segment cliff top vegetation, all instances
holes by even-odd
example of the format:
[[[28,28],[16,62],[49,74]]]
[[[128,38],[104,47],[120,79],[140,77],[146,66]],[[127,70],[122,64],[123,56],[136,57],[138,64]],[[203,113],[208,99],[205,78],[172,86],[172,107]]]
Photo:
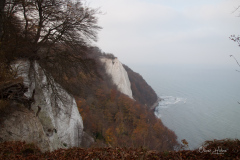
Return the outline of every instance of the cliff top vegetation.
[[[204,151],[202,148],[191,151],[190,150],[172,151],[168,151],[160,152],[151,150],[147,150],[143,148],[133,149],[135,148],[121,148],[117,147],[111,148],[93,148],[85,149],[79,148],[61,149],[51,152],[41,153],[39,149],[35,145],[31,144],[27,144],[23,142],[8,142],[0,143],[0,159],[23,159],[21,160],[28,159],[152,159],[212,159],[239,159],[240,151],[240,140],[223,140],[221,141],[209,141],[204,147]]]

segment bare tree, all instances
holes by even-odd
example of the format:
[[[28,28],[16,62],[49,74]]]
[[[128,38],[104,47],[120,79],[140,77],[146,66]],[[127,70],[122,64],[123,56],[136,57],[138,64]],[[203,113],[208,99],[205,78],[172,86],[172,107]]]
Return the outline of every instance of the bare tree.
[[[89,40],[97,41],[97,32],[100,28],[97,24],[97,19],[96,15],[99,13],[98,9],[92,9],[88,7],[83,5],[81,1],[74,3],[70,1],[58,0],[7,0],[5,6],[5,10],[7,18],[12,18],[10,17],[16,16],[20,19],[21,23],[21,35],[30,49],[31,53],[30,59],[35,59],[42,58],[51,57],[51,48],[57,45],[63,47],[63,45],[67,46],[80,45],[86,45]],[[44,48],[44,52],[39,50]]]
[[[239,48],[240,46],[240,36],[239,35],[237,36],[233,34],[234,35],[232,35],[229,37],[230,39],[231,40],[238,43]],[[235,57],[236,56],[230,55],[230,57],[232,57],[236,62],[239,67],[240,67],[240,65],[238,61]],[[240,5],[238,6],[234,9],[232,13],[235,13],[239,10],[240,6]],[[239,70],[235,70],[239,72],[240,72]],[[240,16],[239,14],[238,16]]]
[[[98,9],[93,9],[83,4],[81,0],[75,2],[64,0],[6,0],[4,9],[5,15],[5,29],[3,37],[3,42],[6,42],[5,46],[8,50],[6,51],[8,55],[12,55],[7,59],[26,58],[30,60],[30,61],[39,60],[40,63],[59,69],[59,67],[66,68],[73,66],[77,66],[81,68],[85,71],[89,72],[89,63],[93,63],[85,56],[87,52],[86,48],[91,40],[96,41],[97,39],[97,31],[102,28],[97,25],[97,14],[100,13]]]
[[[240,36],[238,35],[239,36],[233,35],[232,35],[229,37],[230,39],[231,40],[238,43],[239,48],[240,46]],[[238,66],[239,68],[240,66],[240,65],[238,61],[235,57],[236,56],[230,55],[230,57],[232,57],[236,62]],[[240,6],[239,6],[232,12],[235,13],[238,9],[239,11]],[[238,72],[240,72],[239,70],[235,70]],[[238,102],[239,103],[240,105],[240,102]]]
[[[80,0],[76,2],[65,0],[5,0],[3,4],[1,0],[0,10],[3,16],[1,19],[2,23],[2,34],[0,51],[5,53],[5,55],[10,62],[14,60],[23,58],[29,60],[31,63],[30,68],[33,68],[33,61],[37,61],[45,72],[48,81],[51,86],[53,91],[56,91],[56,95],[58,95],[57,90],[53,84],[54,80],[63,81],[64,75],[72,75],[76,74],[81,70],[87,74],[93,74],[94,60],[90,59],[86,56],[90,41],[97,41],[97,31],[102,28],[97,25],[97,15],[100,13],[98,9],[93,9],[87,6]]]
[[[3,25],[3,17],[4,11],[5,1],[7,0],[1,0],[0,3],[0,39],[2,37],[3,27],[2,23]]]
[[[240,36],[231,35],[229,38],[235,42],[237,42],[240,48]],[[230,55],[230,57],[232,57],[236,62],[238,66],[239,68],[240,66],[240,65],[238,61],[235,57],[236,56]],[[239,70],[235,70],[238,72],[240,72]]]

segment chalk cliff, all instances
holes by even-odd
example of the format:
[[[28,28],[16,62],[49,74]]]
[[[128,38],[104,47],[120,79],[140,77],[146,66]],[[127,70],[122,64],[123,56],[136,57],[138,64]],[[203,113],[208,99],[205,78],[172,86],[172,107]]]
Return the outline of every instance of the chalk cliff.
[[[129,97],[133,99],[132,93],[131,86],[128,75],[121,62],[116,58],[107,58],[103,57],[99,59],[105,64],[106,73],[107,72],[112,78],[113,82],[118,88],[118,90],[124,94],[128,95]]]
[[[23,77],[24,81],[24,85],[28,87],[28,90],[25,94],[26,97],[31,97],[35,88],[34,101],[31,106],[31,110],[30,111],[24,107],[20,107],[19,110],[13,112],[3,121],[4,127],[0,131],[1,134],[0,137],[2,141],[18,140],[30,142],[32,139],[32,142],[37,142],[37,145],[44,151],[50,150],[54,150],[60,148],[67,148],[76,146],[81,146],[83,142],[81,141],[84,140],[93,141],[93,139],[83,132],[83,123],[81,115],[80,115],[74,98],[65,91],[60,85],[56,83],[51,76],[46,76],[45,70],[40,67],[38,63],[34,62],[31,66],[29,61],[17,61],[13,66],[13,68],[17,69],[19,76]],[[7,131],[9,129],[12,131]]]
[[[0,124],[1,128],[0,129],[0,142],[7,141],[24,141],[28,143],[33,143],[38,145],[38,146],[43,152],[51,150],[50,143],[48,138],[45,133],[41,123],[34,113],[29,111],[26,107],[20,104],[12,102],[5,107],[9,108],[7,109],[3,112],[1,112],[0,119],[1,119]]]
[[[31,105],[31,110],[27,109],[24,105],[14,102],[9,105],[10,110],[3,114],[5,116],[0,118],[0,141],[24,141],[37,144],[42,151],[51,151],[59,148],[80,147],[88,147],[94,142],[93,138],[83,131],[83,123],[81,115],[80,115],[74,98],[63,89],[59,84],[54,81],[53,77],[36,62],[32,63],[28,61],[19,60],[12,65],[18,72],[18,76],[23,78],[23,83],[29,89],[24,95],[28,98],[34,97],[34,101]],[[140,90],[133,90],[137,86],[144,83],[136,83],[133,79],[131,73],[128,68],[124,68],[121,62],[116,58],[111,58],[101,57],[100,59],[104,66],[107,74],[109,74],[113,82],[117,87],[119,91],[133,99],[134,95],[134,99],[138,100],[134,94],[138,93],[142,90],[146,92],[146,88],[140,88]],[[141,95],[140,98],[144,97],[148,95]],[[31,95],[35,92],[34,96]],[[143,104],[146,104],[145,100]]]

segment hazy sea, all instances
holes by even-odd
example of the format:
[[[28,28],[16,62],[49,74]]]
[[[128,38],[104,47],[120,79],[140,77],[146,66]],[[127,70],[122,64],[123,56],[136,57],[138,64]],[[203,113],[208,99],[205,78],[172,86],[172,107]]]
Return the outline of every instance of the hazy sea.
[[[197,149],[207,140],[231,138],[235,139],[236,138],[240,139],[240,105],[238,101],[240,102],[240,72],[236,72],[237,67],[212,66],[174,65],[132,65],[131,68],[142,75],[145,80],[150,84],[160,98],[163,98],[159,105],[155,111],[155,115],[160,118],[165,125],[176,133],[179,143],[183,138],[188,141],[190,149]]]

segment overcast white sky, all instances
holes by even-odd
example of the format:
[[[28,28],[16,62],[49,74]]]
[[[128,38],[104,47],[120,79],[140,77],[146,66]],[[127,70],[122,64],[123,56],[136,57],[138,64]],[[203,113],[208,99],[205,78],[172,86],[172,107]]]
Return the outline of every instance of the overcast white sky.
[[[240,17],[236,17],[240,12],[231,13],[240,5],[240,0],[87,0],[90,7],[101,7],[101,11],[106,14],[99,16],[99,25],[104,28],[99,32],[99,40],[96,45],[105,52],[112,53],[119,58],[122,63],[127,64],[189,64],[206,65],[210,64],[219,65],[235,65],[235,61],[228,56],[232,54],[240,59],[240,47],[228,38],[232,34],[240,35]]]

